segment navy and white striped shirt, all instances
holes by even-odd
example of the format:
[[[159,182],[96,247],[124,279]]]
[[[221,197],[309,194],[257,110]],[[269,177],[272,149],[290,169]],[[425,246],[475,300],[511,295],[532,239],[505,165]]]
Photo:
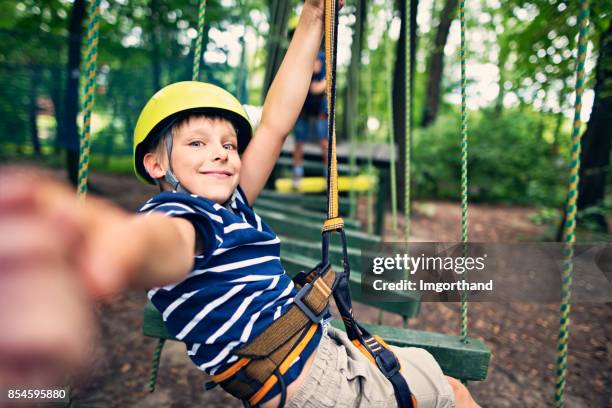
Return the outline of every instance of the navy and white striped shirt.
[[[149,290],[148,297],[161,314],[169,332],[186,344],[188,356],[202,370],[211,375],[221,373],[240,358],[233,353],[258,335],[287,310],[297,292],[290,277],[285,272],[280,261],[280,240],[253,210],[248,203],[242,191],[239,187],[228,202],[227,208],[208,199],[179,192],[163,192],[150,200],[139,210],[146,213],[157,211],[173,216],[185,218],[193,224],[202,243],[203,253],[195,257],[193,270],[179,283]],[[320,325],[317,332],[301,355],[283,377],[287,385],[298,377],[304,364],[317,346],[321,337],[322,330]],[[272,389],[262,402],[272,398],[279,390]]]

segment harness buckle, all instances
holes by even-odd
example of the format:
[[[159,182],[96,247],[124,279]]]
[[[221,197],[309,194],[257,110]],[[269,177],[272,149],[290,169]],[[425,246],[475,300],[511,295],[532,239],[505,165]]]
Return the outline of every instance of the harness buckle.
[[[383,374],[388,379],[396,375],[400,370],[400,365],[395,355],[389,349],[384,349],[382,352],[376,353],[375,357],[375,361],[379,369]]]
[[[319,323],[323,318],[326,313],[329,309],[329,302],[325,307],[319,314],[315,314],[309,306],[304,302],[304,298],[310,291],[314,286],[310,283],[306,283],[299,291],[294,298],[294,302],[310,320],[314,323]]]

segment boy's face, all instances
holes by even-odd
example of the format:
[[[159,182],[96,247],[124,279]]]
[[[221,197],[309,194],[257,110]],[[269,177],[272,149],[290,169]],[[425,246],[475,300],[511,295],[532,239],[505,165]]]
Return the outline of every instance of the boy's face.
[[[235,130],[229,121],[222,119],[212,119],[204,117],[195,117],[190,119],[177,129],[173,137],[172,158],[172,168],[181,185],[193,194],[210,199],[220,204],[226,202],[234,192],[239,182],[241,162],[238,152],[238,142]]]

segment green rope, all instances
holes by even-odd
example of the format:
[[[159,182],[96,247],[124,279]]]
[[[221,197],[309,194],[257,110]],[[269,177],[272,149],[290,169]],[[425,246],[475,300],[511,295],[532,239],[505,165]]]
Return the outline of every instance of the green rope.
[[[410,219],[411,215],[410,210],[410,189],[411,179],[410,177],[411,163],[410,157],[411,153],[412,127],[411,112],[412,90],[411,83],[412,79],[411,72],[411,43],[410,39],[411,25],[411,0],[405,0],[405,66],[406,72],[405,101],[405,149],[404,168],[405,172],[404,207],[404,239],[407,243],[410,239]]]
[[[162,350],[165,343],[165,339],[160,338],[156,346],[153,356],[148,386],[149,392],[153,393],[156,389],[157,379],[160,363]]]
[[[578,61],[576,73],[576,97],[573,124],[571,158],[568,194],[566,212],[566,222],[564,228],[564,239],[565,245],[563,270],[562,275],[562,296],[560,310],[560,325],[557,351],[555,391],[555,407],[559,408],[564,406],[564,395],[566,380],[569,332],[571,305],[571,294],[573,275],[573,259],[574,249],[577,205],[579,178],[581,142],[581,123],[580,116],[582,105],[582,96],[584,91],[585,71],[584,65],[586,57],[588,27],[589,19],[589,0],[581,0],[581,9],[579,19]]]
[[[462,209],[461,232],[462,242],[466,243],[468,240],[468,182],[467,168],[468,148],[466,92],[467,83],[466,78],[466,39],[465,16],[465,0],[461,0],[460,5],[461,46],[460,57],[461,55],[461,158],[461,189]],[[467,342],[468,322],[468,308],[467,295],[464,291],[461,296],[461,337],[463,342]]]
[[[89,166],[90,143],[91,131],[91,117],[94,100],[94,96],[99,35],[100,0],[93,0],[88,10],[87,37],[87,45],[85,63],[85,69],[86,81],[84,93],[84,99],[82,109],[84,113],[83,118],[83,126],[80,141],[78,180],[78,194],[82,201],[85,197],[87,192],[87,185]]]
[[[192,81],[199,81],[200,77],[200,64],[202,57],[202,51],[204,31],[205,22],[206,6],[206,0],[200,0],[199,6],[198,17],[198,32],[194,54]]]
[[[244,28],[244,34],[239,37],[239,42],[241,49],[241,57],[237,77],[237,95],[241,103],[248,104],[248,93],[247,91],[248,73],[247,49],[245,40],[247,33],[247,27],[245,23]],[[240,14],[241,21],[246,22],[247,20],[248,9],[245,0],[241,0],[240,2],[241,12],[241,16]]]
[[[392,53],[390,41],[391,40],[387,32],[386,36],[385,59],[387,67],[387,74],[388,108],[388,124],[389,138],[390,160],[391,197],[392,221],[392,228],[395,238],[398,238],[399,234],[398,230],[397,207],[397,196],[395,152],[393,118],[392,89]],[[391,9],[391,21],[393,17],[393,12]]]

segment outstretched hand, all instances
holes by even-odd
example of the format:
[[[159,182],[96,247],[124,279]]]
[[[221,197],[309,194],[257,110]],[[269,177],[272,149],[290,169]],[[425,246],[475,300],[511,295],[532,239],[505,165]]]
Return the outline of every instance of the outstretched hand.
[[[117,223],[122,216],[105,203],[94,199],[88,200],[89,211],[85,211],[77,201],[75,191],[37,171],[5,168],[0,170],[0,328],[0,387],[62,385],[66,375],[75,373],[87,360],[93,339],[94,329],[90,298],[111,295],[123,285],[121,268],[99,262],[91,256],[90,248],[100,247],[100,243],[111,240],[109,233],[91,233],[97,229],[110,231],[99,227],[101,222]],[[91,208],[110,214],[116,214],[115,218],[93,217]],[[106,242],[106,248],[113,248]]]

